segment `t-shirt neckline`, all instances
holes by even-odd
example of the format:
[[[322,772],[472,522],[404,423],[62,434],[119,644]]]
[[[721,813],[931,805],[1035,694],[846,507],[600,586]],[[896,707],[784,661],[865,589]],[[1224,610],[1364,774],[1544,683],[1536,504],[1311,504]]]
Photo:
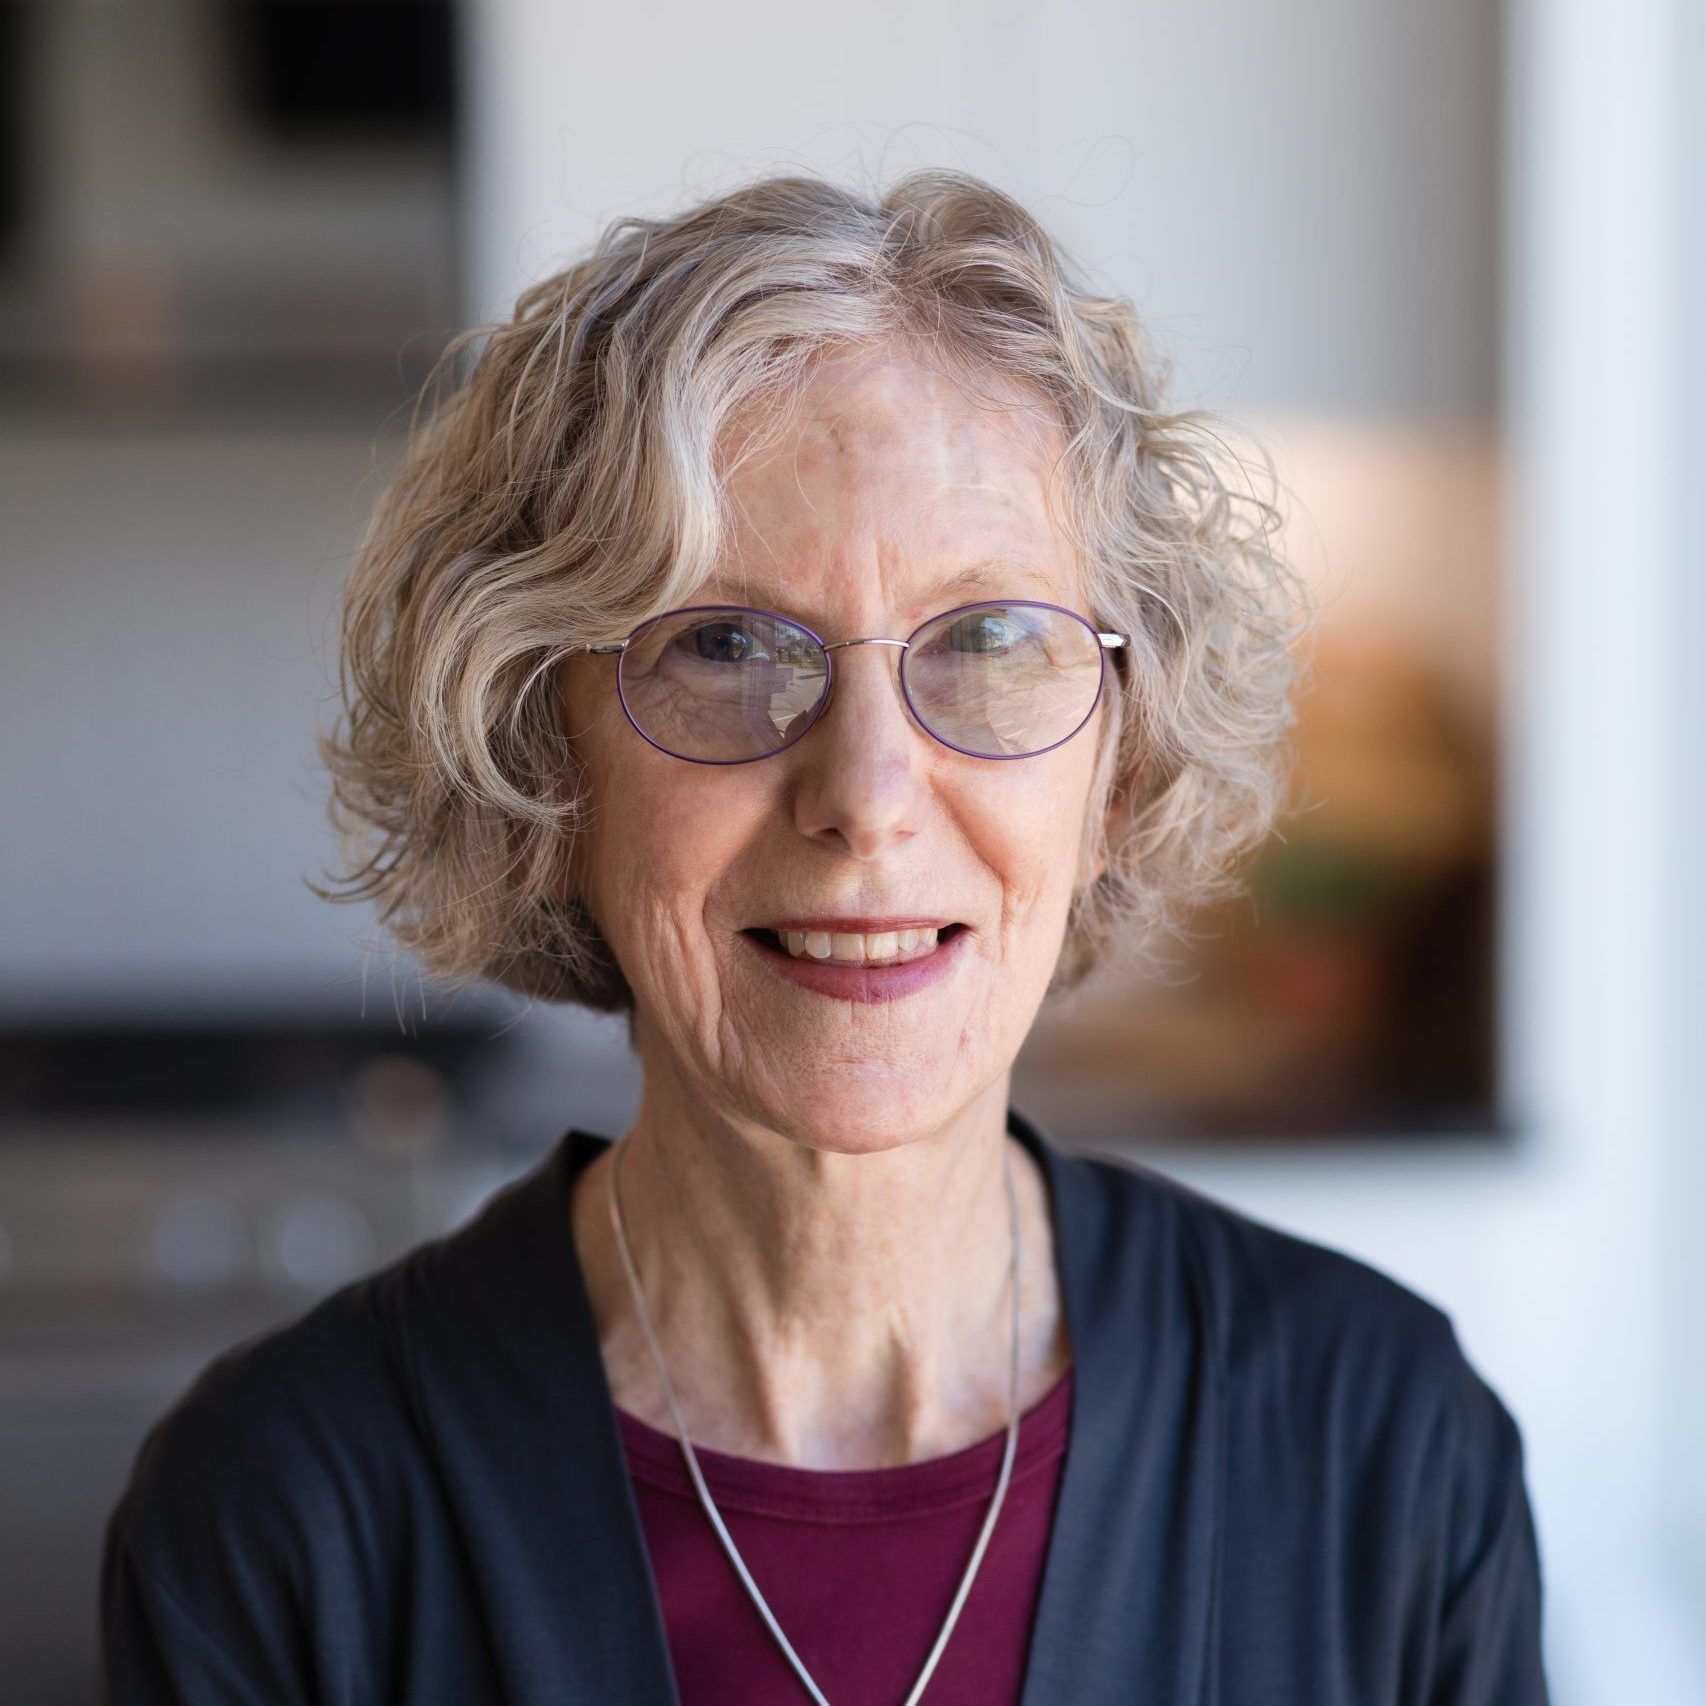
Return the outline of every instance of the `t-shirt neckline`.
[[[1006,1426],[956,1451],[906,1464],[853,1470],[823,1469],[773,1463],[694,1444],[700,1468],[717,1506],[801,1520],[844,1522],[920,1517],[967,1503],[988,1501],[1005,1451]],[[614,1406],[623,1449],[633,1476],[653,1487],[698,1501],[678,1439],[618,1405]],[[1022,1415],[1011,1480],[1016,1483],[1063,1453],[1068,1435],[1074,1370],[1071,1366]]]

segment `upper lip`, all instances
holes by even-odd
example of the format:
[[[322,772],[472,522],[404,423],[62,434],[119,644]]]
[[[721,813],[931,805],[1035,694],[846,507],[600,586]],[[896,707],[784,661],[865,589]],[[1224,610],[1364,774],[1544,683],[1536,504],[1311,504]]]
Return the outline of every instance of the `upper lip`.
[[[826,915],[813,915],[767,922],[749,927],[780,932],[810,932],[854,934],[874,934],[909,929],[942,928],[959,921],[915,915],[882,917],[866,915],[838,917]]]

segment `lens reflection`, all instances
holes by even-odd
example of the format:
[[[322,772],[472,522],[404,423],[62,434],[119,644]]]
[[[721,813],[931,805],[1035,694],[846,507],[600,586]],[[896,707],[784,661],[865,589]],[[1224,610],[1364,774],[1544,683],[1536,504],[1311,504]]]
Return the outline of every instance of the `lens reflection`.
[[[820,699],[827,674],[826,654],[808,632],[780,617],[746,609],[717,607],[670,613],[641,626],[621,656],[618,681],[629,716],[648,739],[675,756],[706,762],[729,762],[755,758],[780,749]]]
[[[1101,644],[1092,628],[1073,614],[1041,604],[1006,603],[947,613],[922,629],[902,658],[903,683],[917,716],[937,737],[960,750],[977,756],[1010,757],[1034,754],[1066,740],[1087,720],[1095,705],[1102,681]]]

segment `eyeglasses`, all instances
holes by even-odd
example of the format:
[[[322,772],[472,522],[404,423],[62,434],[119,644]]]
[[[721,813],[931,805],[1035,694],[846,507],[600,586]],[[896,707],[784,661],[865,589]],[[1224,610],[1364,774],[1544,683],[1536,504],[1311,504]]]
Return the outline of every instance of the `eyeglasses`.
[[[671,756],[696,763],[733,764],[772,756],[800,740],[827,706],[833,685],[833,652],[854,645],[881,644],[900,648],[899,671],[902,694],[916,721],[939,742],[967,756],[1006,760],[1039,755],[1071,739],[1090,720],[1106,684],[1108,649],[1129,645],[1129,635],[1100,632],[1074,611],[1040,601],[1008,600],[961,606],[927,619],[905,640],[871,637],[827,643],[805,625],[773,612],[735,605],[703,605],[671,611],[646,620],[622,641],[570,649],[618,656],[617,689],[628,721],[646,741]]]

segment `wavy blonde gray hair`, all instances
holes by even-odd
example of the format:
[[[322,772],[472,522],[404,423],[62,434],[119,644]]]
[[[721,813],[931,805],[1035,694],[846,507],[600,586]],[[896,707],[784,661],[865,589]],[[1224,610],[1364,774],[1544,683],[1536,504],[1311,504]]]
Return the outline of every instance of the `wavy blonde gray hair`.
[[[582,259],[524,291],[509,322],[471,327],[449,342],[418,397],[404,455],[362,538],[342,597],[338,725],[320,739],[343,866],[317,894],[374,903],[379,921],[437,977],[458,983],[481,976],[525,994],[632,1014],[633,992],[574,890],[589,787],[560,713],[559,668],[571,648],[619,637],[648,615],[687,601],[714,569],[726,522],[718,435],[737,407],[795,396],[815,357],[835,346],[901,338],[1043,401],[1061,421],[1072,533],[1096,624],[1132,635],[1100,734],[1086,853],[1107,869],[1075,897],[1051,992],[1074,987],[1098,964],[1181,932],[1189,911],[1239,892],[1238,863],[1270,833],[1282,801],[1299,638],[1310,614],[1301,580],[1277,553],[1278,504],[1241,484],[1252,471],[1203,412],[1166,406],[1168,373],[1127,298],[1094,293],[1035,219],[1002,191],[961,172],[930,169],[870,195],[805,174],[766,177],[670,218],[614,220]]]

